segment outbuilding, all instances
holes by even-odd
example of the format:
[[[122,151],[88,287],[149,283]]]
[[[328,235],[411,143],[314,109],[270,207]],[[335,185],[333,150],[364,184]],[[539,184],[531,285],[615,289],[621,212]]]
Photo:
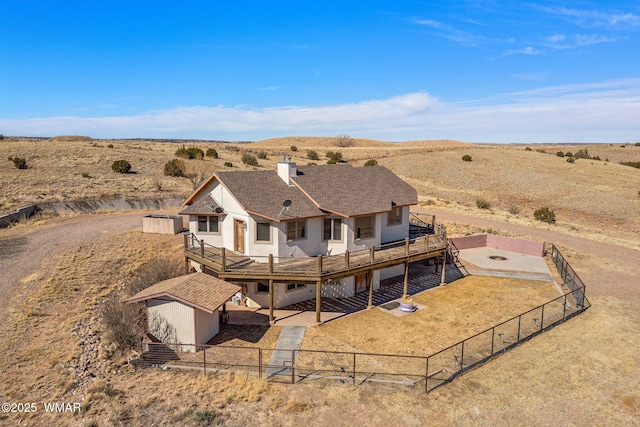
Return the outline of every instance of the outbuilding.
[[[147,307],[147,313],[149,332],[162,342],[181,345],[181,351],[197,351],[196,345],[206,343],[219,332],[220,324],[220,307],[242,289],[238,286],[201,272],[197,272],[163,281],[145,289],[125,300],[125,303],[145,302]]]

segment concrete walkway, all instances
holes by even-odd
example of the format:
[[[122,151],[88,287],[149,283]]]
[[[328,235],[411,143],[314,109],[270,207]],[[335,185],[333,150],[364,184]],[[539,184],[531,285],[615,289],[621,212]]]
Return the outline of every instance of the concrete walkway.
[[[266,377],[269,378],[278,375],[282,375],[291,376],[291,367],[293,363],[292,357],[293,357],[292,350],[296,350],[300,348],[303,337],[306,331],[306,326],[283,326],[278,339],[277,344],[266,369]]]

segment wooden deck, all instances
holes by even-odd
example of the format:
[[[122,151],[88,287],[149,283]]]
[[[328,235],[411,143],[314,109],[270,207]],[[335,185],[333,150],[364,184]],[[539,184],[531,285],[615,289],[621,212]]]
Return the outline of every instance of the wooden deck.
[[[250,257],[221,248],[214,247],[196,239],[192,236],[185,235],[185,257],[214,271],[221,278],[227,280],[267,280],[310,283],[353,276],[369,271],[376,270],[444,255],[447,250],[445,231],[442,227],[436,225],[434,234],[386,244],[379,247],[372,247],[367,250],[336,255],[298,258],[288,257],[284,258],[268,257]]]

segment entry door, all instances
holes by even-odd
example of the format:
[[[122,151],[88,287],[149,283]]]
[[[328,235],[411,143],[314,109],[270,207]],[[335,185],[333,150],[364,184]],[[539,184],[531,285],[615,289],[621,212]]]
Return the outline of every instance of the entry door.
[[[364,274],[356,275],[355,278],[355,294],[367,291],[367,273],[362,273]]]
[[[244,222],[240,220],[234,220],[235,228],[235,251],[237,252],[244,253],[245,231],[244,226]]]

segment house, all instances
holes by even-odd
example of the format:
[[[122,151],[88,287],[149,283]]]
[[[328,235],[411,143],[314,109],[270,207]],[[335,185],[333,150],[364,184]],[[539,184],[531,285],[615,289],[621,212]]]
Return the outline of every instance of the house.
[[[446,251],[446,236],[439,225],[435,235],[410,240],[410,206],[418,203],[417,191],[383,166],[357,168],[347,165],[317,165],[300,167],[284,157],[275,170],[227,172],[217,172],[200,185],[184,203],[180,214],[189,216],[189,234],[185,236],[185,258],[196,270],[208,273],[241,286],[244,303],[251,307],[270,307],[270,320],[274,320],[271,310],[316,297],[317,319],[320,323],[320,301],[322,297],[342,298],[377,289],[384,278],[405,274],[405,283],[409,262],[443,256]]]

